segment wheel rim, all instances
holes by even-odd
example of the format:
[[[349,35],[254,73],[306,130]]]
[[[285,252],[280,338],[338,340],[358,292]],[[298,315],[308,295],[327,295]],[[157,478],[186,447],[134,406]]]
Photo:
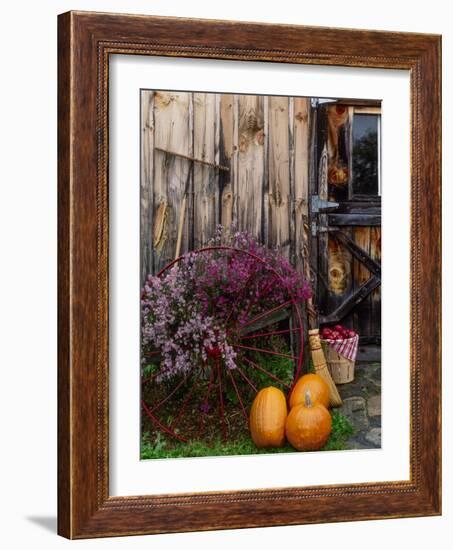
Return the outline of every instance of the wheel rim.
[[[262,384],[257,383],[257,373],[261,374],[269,385],[276,382],[290,392],[302,369],[304,332],[300,305],[291,290],[286,288],[284,280],[277,270],[266,261],[249,251],[227,246],[212,246],[197,250],[189,254],[223,254],[226,262],[238,254],[248,258],[256,264],[257,271],[252,270],[251,275],[230,305],[227,311],[219,321],[230,345],[236,353],[236,368],[227,368],[217,349],[210,349],[206,360],[194,365],[186,374],[164,385],[158,379],[165,369],[161,366],[150,376],[142,380],[142,409],[145,417],[154,428],[182,442],[192,440],[186,423],[194,411],[200,414],[198,429],[200,438],[205,433],[209,421],[216,420],[214,411],[216,407],[218,418],[216,422],[211,422],[211,433],[227,439],[230,429],[227,416],[233,409],[229,401],[226,412],[225,396],[227,392],[235,396],[237,402],[235,409],[243,418],[243,422],[248,426],[247,397],[254,397]],[[287,299],[278,304],[273,304],[267,308],[256,302],[256,297],[250,299],[246,308],[240,308],[241,302],[253,286],[253,275],[262,274],[263,269],[273,276],[267,281],[268,288],[264,287],[254,293],[261,296],[272,289],[272,284],[278,283]],[[289,384],[258,363],[263,355],[283,358],[293,363],[293,375]],[[298,352],[284,353],[271,348],[271,339],[277,337],[291,340],[295,334]],[[162,278],[186,258],[186,253],[160,270],[156,277]],[[151,350],[145,355],[158,362],[159,350]]]

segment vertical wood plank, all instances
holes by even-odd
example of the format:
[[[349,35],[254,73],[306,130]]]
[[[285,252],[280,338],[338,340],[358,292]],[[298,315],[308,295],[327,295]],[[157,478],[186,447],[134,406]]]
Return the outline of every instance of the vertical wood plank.
[[[288,97],[288,118],[287,122],[288,126],[288,145],[289,157],[288,161],[289,183],[289,235],[290,239],[289,254],[290,261],[295,267],[296,263],[296,224],[295,181],[295,138],[294,133],[295,129],[294,110],[294,97]]]
[[[288,130],[289,164],[289,187],[290,217],[289,221],[290,241],[290,248],[289,253],[290,261],[294,266],[296,262],[296,237],[295,233],[296,227],[296,222],[295,218],[296,214],[295,189],[295,139],[294,132],[295,128],[294,113],[294,97],[288,97],[288,118],[287,122]],[[290,344],[292,353],[299,354],[301,343],[294,333],[290,332]],[[292,329],[298,325],[299,321],[294,313],[290,319],[290,328]]]
[[[317,98],[311,98],[310,103],[309,147],[309,161],[308,166],[309,184],[309,202],[312,195],[318,194],[319,149],[318,136],[319,118],[318,107],[316,106]],[[317,222],[317,215],[312,212],[310,201],[308,204],[308,227],[307,232],[310,237],[309,256],[309,270],[308,265],[305,271],[307,278],[309,275],[313,296],[313,302],[316,302],[318,295],[318,279],[317,275],[318,269],[318,241],[317,237],[312,230],[313,224]]]
[[[309,241],[310,237],[309,228],[309,143],[309,128],[310,122],[309,118],[310,106],[310,102],[309,98],[294,98],[294,185],[295,219],[294,237],[295,253],[295,263],[296,269],[302,273],[306,271],[304,268],[304,261],[309,261]]]
[[[381,337],[381,287],[379,286],[371,293],[371,335]],[[370,227],[370,253],[371,257],[380,263],[381,259],[381,227]]]
[[[218,166],[220,163],[220,149],[221,145],[220,141],[221,125],[220,117],[221,115],[220,111],[221,103],[221,94],[214,94],[215,98],[214,116],[215,122],[214,149],[214,161]],[[220,172],[217,168],[214,174],[215,180],[214,184],[216,193],[215,212],[215,225],[214,232],[216,229],[221,222],[221,202],[222,196],[220,182]]]
[[[346,141],[347,145],[348,167],[348,172],[349,176],[348,181],[348,198],[350,201],[353,197],[353,181],[354,177],[353,170],[353,158],[352,154],[353,148],[353,134],[352,132],[354,116],[354,107],[350,106],[348,109],[348,119],[346,131],[347,139]]]
[[[143,90],[141,93],[141,124],[142,132],[141,155],[141,182],[140,205],[140,239],[141,261],[140,265],[141,279],[141,285],[142,287],[148,274],[153,272],[152,235],[153,199],[153,173],[154,151],[154,92],[149,90]]]
[[[188,237],[188,250],[194,250],[194,167],[189,165],[189,193],[187,199],[187,215]],[[189,141],[188,148],[190,157],[194,158],[194,108],[193,93],[189,93],[189,100]]]
[[[219,201],[218,176],[216,168],[198,163],[194,163],[194,248],[204,247],[214,235],[218,219],[218,211],[217,206]],[[215,163],[216,112],[216,94],[208,93],[193,93],[194,130],[194,158]]]
[[[239,226],[238,211],[239,198],[238,200],[239,190],[239,95],[235,94],[233,97],[233,152],[232,165],[233,169],[232,178],[233,202],[233,211],[232,226],[237,230]]]
[[[326,315],[329,311],[329,295],[327,279],[328,267],[328,236],[324,229],[327,227],[328,221],[327,214],[323,213],[313,214],[312,219],[312,228],[315,227],[312,231],[317,237],[311,241],[316,243],[317,249],[316,263],[312,264],[317,271],[316,276],[316,303],[319,313]],[[316,188],[312,191],[322,200],[328,200],[328,128],[327,111],[328,107],[324,104],[318,104],[316,114],[316,124],[314,128],[313,139],[316,145],[316,166],[317,170],[316,177]]]
[[[171,261],[174,257],[176,245],[179,218],[181,205],[189,174],[190,162],[171,154],[173,152],[189,156],[190,131],[189,116],[189,110],[190,94],[185,92],[165,92],[159,91],[155,93],[154,106],[155,134],[154,168],[154,205],[153,242],[154,264],[155,271],[159,270]],[[188,215],[184,220],[181,254],[188,250]],[[171,153],[165,153],[159,150],[163,149]]]
[[[354,311],[354,329],[362,336],[371,336],[371,297],[367,296],[356,307]],[[370,252],[370,227],[359,226],[353,228],[353,236],[356,244],[369,254]],[[355,259],[353,261],[353,267],[354,289],[356,289],[363,284],[369,279],[370,273],[362,263]]]
[[[328,218],[326,213],[319,213],[318,218],[317,238],[318,244],[318,271],[317,275],[318,293],[318,307],[320,312],[324,314],[329,311],[329,297],[328,284],[326,280],[326,275],[328,272],[328,234],[323,231],[323,228],[327,227]],[[321,200],[328,200],[328,163],[327,146],[324,142],[319,163],[318,176],[318,193]]]
[[[264,162],[263,185],[263,212],[262,235],[263,243],[267,246],[269,246],[269,217],[270,213],[269,198],[269,101],[270,97],[266,95],[263,99],[264,147]]]
[[[220,222],[224,227],[229,228],[232,226],[233,218],[233,206],[234,202],[233,185],[235,165],[233,161],[234,143],[234,96],[231,94],[220,94],[220,106],[219,161],[221,165],[229,166],[230,172],[221,171],[219,175],[219,191],[221,204],[220,207]]]
[[[349,142],[351,133],[349,130],[350,126],[349,121],[349,108],[342,105],[337,104],[326,107],[327,124],[328,168],[329,194],[333,200],[347,200],[350,179],[348,175],[348,164],[350,160],[349,149]]]
[[[278,247],[285,256],[289,259],[290,247],[290,200],[289,147],[288,118],[288,98],[274,96],[269,98],[269,245]]]
[[[239,131],[239,141],[237,186],[237,207],[238,229],[248,231],[258,240],[262,241],[263,201],[264,157],[264,139],[263,96],[241,95],[238,99]]]
[[[294,174],[294,189],[293,193],[294,209],[294,263],[296,270],[300,273],[311,283],[310,253],[311,242],[309,202],[310,196],[309,167],[311,155],[310,130],[310,98],[295,97],[292,115],[293,124]],[[303,306],[304,334],[304,348],[308,342],[308,322],[305,303]],[[304,353],[304,360],[305,369],[309,368],[309,354]]]

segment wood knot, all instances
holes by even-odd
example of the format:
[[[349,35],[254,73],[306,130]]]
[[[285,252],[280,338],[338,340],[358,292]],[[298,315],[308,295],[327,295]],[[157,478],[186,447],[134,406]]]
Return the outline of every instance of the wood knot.
[[[308,117],[307,113],[304,113],[300,111],[295,115],[296,120],[297,120],[300,122],[306,122],[308,118]]]
[[[265,134],[263,129],[262,129],[257,132],[256,131],[255,138],[256,144],[261,146],[262,145],[264,144],[264,140]]]
[[[239,140],[239,151],[241,152],[245,152],[248,150],[249,144],[249,139],[247,135],[245,134],[241,134]]]
[[[155,95],[154,99],[155,105],[157,108],[164,108],[168,106],[171,102],[176,100],[177,95],[166,92],[156,92]]]

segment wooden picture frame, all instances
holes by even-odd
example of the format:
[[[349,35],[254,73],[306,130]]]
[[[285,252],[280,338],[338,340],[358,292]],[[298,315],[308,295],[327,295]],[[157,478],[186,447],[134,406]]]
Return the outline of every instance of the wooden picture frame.
[[[326,28],[80,12],[71,12],[59,15],[58,40],[59,53],[58,152],[59,311],[58,378],[58,533],[69,538],[82,538],[142,534],[436,515],[441,514],[441,314],[441,117],[441,38],[435,35]],[[109,493],[108,443],[109,439],[108,242],[108,112],[109,58],[111,54],[205,58],[410,70],[411,118],[411,271],[410,383],[411,393],[410,481],[149,496],[113,497]]]

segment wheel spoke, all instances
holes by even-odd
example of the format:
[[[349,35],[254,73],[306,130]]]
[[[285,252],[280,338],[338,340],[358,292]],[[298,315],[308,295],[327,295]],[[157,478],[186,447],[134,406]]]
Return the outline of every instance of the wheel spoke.
[[[243,329],[270,315],[293,304],[293,300],[289,300],[271,309],[256,316],[250,320],[245,323],[241,328]]]
[[[230,369],[227,370],[229,376],[230,376],[235,392],[237,396],[243,412],[243,414],[247,424],[248,426],[248,415],[245,407],[242,400],[240,393],[233,375],[233,371]]]
[[[299,304],[296,303],[294,306],[295,315],[299,326],[299,342],[300,348],[297,359],[297,364],[296,364],[294,373],[293,380],[291,387],[295,384],[302,370],[303,357],[304,351],[304,333],[302,317]]]
[[[170,429],[173,430],[178,422],[181,418],[187,406],[194,391],[196,386],[196,382],[197,382],[201,374],[202,370],[200,368],[199,371],[195,377],[192,385],[177,415],[173,420],[170,425]]]
[[[214,385],[214,371],[212,367],[210,373],[210,378],[209,382],[206,396],[203,402],[203,405],[205,409],[209,404],[209,399],[213,385]],[[205,424],[204,422],[204,418],[201,414],[200,416],[200,420],[199,429],[200,433],[205,430],[204,429]]]
[[[238,344],[233,344],[233,346],[242,349],[244,349],[252,351],[260,352],[277,356],[288,358],[293,360],[297,360],[298,357],[293,355],[286,354],[272,350],[265,349],[249,346]]]
[[[287,383],[283,381],[272,373],[255,363],[246,357],[242,358],[253,368],[258,370],[262,372],[279,383],[285,386],[286,387],[291,387]]]
[[[143,355],[149,357],[153,356],[160,355],[161,352],[157,350],[155,351],[147,351],[143,352]]]
[[[296,327],[296,328],[280,330],[272,331],[263,333],[253,334],[249,334],[245,336],[240,336],[240,340],[251,339],[261,337],[273,336],[276,335],[283,334],[300,331],[300,327]]]
[[[151,381],[157,377],[162,371],[163,370],[162,366],[159,366],[158,370],[145,379],[143,379],[140,383],[145,384]],[[150,358],[155,357],[161,354],[161,352],[156,350],[157,351],[149,351],[143,352],[143,355]]]
[[[151,372],[149,377],[142,380],[144,393],[156,380],[162,379],[167,383],[142,399],[143,412],[156,428],[183,442],[191,439],[190,435],[199,422],[199,430],[195,438],[206,437],[208,431],[218,437],[222,434],[224,440],[231,435],[230,412],[241,413],[248,425],[247,403],[249,398],[257,393],[262,380],[271,379],[280,385],[290,389],[302,368],[302,360],[304,331],[302,317],[297,300],[279,273],[273,265],[253,252],[227,246],[209,246],[193,252],[211,255],[215,261],[222,262],[226,273],[237,284],[225,295],[226,299],[220,306],[209,292],[207,305],[223,326],[229,344],[238,355],[236,369],[228,369],[221,358],[209,353],[209,358],[205,364],[195,363],[190,372],[181,374],[181,379],[167,381],[169,372],[162,359],[162,352],[154,350],[143,353],[144,362],[150,364],[143,369]],[[261,354],[288,359],[294,366],[292,385],[285,382],[272,372],[272,366],[261,367],[261,363],[267,356]],[[287,342],[301,339],[300,343],[283,353],[274,345],[274,336]],[[160,277],[174,269],[178,269],[178,264],[186,255],[182,255],[156,274]],[[246,258],[247,264],[242,272],[246,274],[242,279],[236,272],[236,259],[242,256]],[[203,413],[187,432],[189,420],[196,406]],[[225,398],[225,390],[230,383],[237,398],[232,397],[231,403]],[[164,413],[170,408],[174,419],[166,421]],[[263,374],[258,378],[258,370]],[[177,433],[185,434],[186,438]]]
[[[166,397],[150,409],[153,414],[156,411],[165,403],[184,385],[191,375],[192,371],[189,372],[175,387]]]
[[[236,370],[238,370],[238,371],[244,379],[251,387],[254,392],[257,393],[258,391],[257,387],[253,384],[253,383],[245,374],[239,366],[236,366]]]
[[[216,360],[216,366],[219,384],[218,383],[219,391],[219,408],[221,420],[223,437],[225,441],[227,436],[226,428],[223,397],[222,384],[222,377],[220,365],[220,361]]]
[[[144,400],[142,400],[142,406],[145,411],[145,412],[155,425],[157,425],[159,428],[173,437],[185,443],[187,442],[187,439],[174,432],[171,428],[172,427],[169,428],[159,421],[148,408]]]
[[[150,382],[156,378],[159,375],[166,370],[161,367],[158,371],[152,374],[148,377],[146,379],[142,380],[142,384],[146,384],[146,383]]]
[[[278,276],[275,274],[272,275],[274,276],[270,279],[261,292],[261,297],[270,289],[271,285],[274,281],[274,279]],[[247,317],[251,310],[253,304],[256,302],[257,296],[254,296],[250,301],[246,311],[244,317]]]

